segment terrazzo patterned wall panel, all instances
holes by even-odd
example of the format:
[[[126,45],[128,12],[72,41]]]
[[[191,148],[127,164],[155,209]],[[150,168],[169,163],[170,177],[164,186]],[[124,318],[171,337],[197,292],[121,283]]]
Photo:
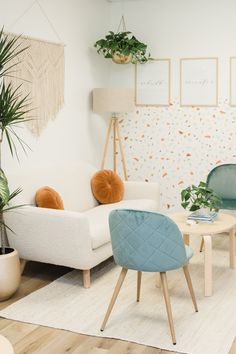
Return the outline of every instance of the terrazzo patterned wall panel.
[[[236,108],[230,107],[227,100],[219,101],[218,107],[201,108],[199,107],[180,107],[179,103],[176,99],[169,107],[137,107],[134,113],[124,115],[120,120],[129,178],[131,180],[154,181],[160,182],[161,200],[161,211],[168,211],[181,210],[180,201],[180,193],[182,189],[193,183],[199,183],[200,180],[205,180],[209,171],[217,165],[224,163],[229,163],[236,162]]]

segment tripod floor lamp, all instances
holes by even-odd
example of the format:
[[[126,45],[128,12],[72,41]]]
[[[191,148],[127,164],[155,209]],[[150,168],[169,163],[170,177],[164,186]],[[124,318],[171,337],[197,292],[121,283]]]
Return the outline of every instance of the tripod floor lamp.
[[[107,155],[109,142],[111,134],[113,138],[113,169],[116,173],[117,165],[117,154],[118,152],[117,145],[119,146],[121,159],[123,170],[125,180],[127,180],[127,175],[124,152],[122,144],[119,123],[117,115],[119,113],[130,112],[134,110],[134,89],[118,88],[95,88],[93,91],[93,112],[98,113],[111,112],[111,117],[107,131],[103,157],[101,165],[101,169],[104,169],[104,167]]]

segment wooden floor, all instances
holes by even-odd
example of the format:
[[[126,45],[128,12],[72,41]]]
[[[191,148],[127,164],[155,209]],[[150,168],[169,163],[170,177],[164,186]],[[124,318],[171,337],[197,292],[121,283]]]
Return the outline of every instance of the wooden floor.
[[[9,339],[14,346],[15,354],[61,354],[65,353],[82,354],[176,354],[176,352],[171,352],[155,348],[119,340],[100,338],[89,336],[81,335],[67,331],[29,324],[0,318],[0,333]],[[15,295],[9,300],[4,302],[0,302],[0,310],[12,303],[34,291],[44,286],[70,270],[70,269],[37,263],[29,262],[26,267],[22,279],[21,286]],[[230,354],[236,354],[236,339],[230,351]],[[0,354],[3,354],[0,347]]]

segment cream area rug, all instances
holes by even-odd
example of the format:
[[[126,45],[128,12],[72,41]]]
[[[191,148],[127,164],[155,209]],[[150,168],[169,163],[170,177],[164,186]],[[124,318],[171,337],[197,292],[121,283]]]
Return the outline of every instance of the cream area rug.
[[[129,271],[105,330],[102,334],[99,329],[112,294],[120,269],[111,262],[97,271],[92,272],[92,287],[86,290],[82,287],[81,272],[74,270],[41,289],[18,301],[0,312],[0,316],[10,319],[51,327],[58,328],[89,335],[121,339],[146,345],[191,354],[224,354],[228,353],[236,335],[236,270],[229,269],[228,244],[228,237],[224,235],[215,237],[213,244],[214,249],[213,253],[214,263],[213,271],[214,281],[214,295],[210,297],[203,297],[203,264],[204,254],[199,252],[200,239],[193,240],[195,254],[190,263],[190,270],[199,308],[199,312],[195,314],[182,269],[167,273],[177,340],[177,345],[173,346],[171,341],[164,302],[161,289],[155,287],[155,275],[151,273],[143,273],[141,299],[140,303],[136,303],[136,272]]]

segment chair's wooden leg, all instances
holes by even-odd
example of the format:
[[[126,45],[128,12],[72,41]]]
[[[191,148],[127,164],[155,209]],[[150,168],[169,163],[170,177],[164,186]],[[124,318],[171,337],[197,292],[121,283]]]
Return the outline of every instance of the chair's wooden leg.
[[[170,299],[168,290],[168,286],[167,281],[166,272],[161,272],[160,275],[162,286],[164,296],[166,307],[170,329],[171,333],[172,341],[174,345],[176,344],[176,340],[174,326],[172,314]]]
[[[122,269],[120,274],[115,288],[109,305],[104,319],[100,330],[103,331],[105,328],[106,324],[108,320],[114,305],[120,290],[123,283],[128,270],[129,269],[123,268]]]
[[[87,289],[88,288],[90,288],[90,270],[83,270],[83,287]]]
[[[20,268],[21,274],[22,274],[25,268],[27,261],[28,260],[20,259]]]
[[[203,238],[201,239],[200,252],[204,251],[203,250],[204,244],[204,239]]]
[[[194,307],[196,312],[198,312],[198,309],[195,296],[194,290],[192,284],[191,278],[189,272],[188,265],[185,265],[183,268],[184,273],[187,283],[190,293],[193,303]]]
[[[141,284],[142,273],[143,272],[139,271],[137,273],[137,302],[141,301],[140,300],[140,296]]]

